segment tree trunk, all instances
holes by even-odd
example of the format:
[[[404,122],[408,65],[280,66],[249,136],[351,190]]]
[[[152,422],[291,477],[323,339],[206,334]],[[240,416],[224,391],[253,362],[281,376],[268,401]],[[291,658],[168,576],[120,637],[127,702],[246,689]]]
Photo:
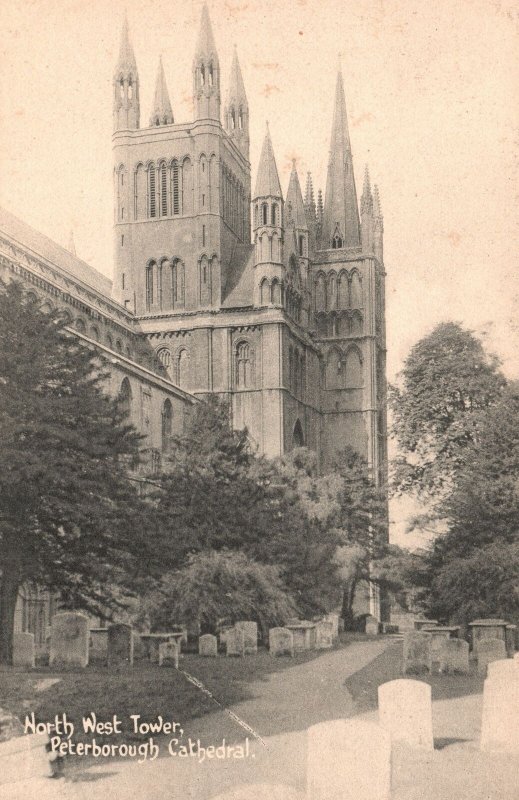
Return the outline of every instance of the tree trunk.
[[[15,610],[20,584],[19,576],[8,567],[2,570],[4,571],[0,580],[0,664],[12,665],[13,649],[13,638],[15,614]]]
[[[342,614],[344,620],[345,630],[352,630],[354,617],[353,612],[353,606],[355,595],[357,580],[355,577],[345,586],[343,591]]]

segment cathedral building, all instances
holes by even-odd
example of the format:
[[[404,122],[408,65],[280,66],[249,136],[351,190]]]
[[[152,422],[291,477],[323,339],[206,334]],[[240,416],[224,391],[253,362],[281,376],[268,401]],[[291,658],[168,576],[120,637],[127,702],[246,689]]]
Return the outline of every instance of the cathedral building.
[[[236,50],[222,109],[223,81],[208,11],[204,5],[192,68],[194,120],[176,123],[161,60],[150,117],[141,124],[140,80],[126,21],[123,27],[119,58],[113,76],[114,240],[113,283],[79,258],[0,208],[0,277],[21,280],[48,308],[61,307],[76,335],[98,350],[111,371],[109,390],[121,397],[135,426],[145,437],[148,470],[158,468],[171,435],[181,432],[192,405],[212,393],[228,401],[234,428],[246,427],[257,451],[273,458],[302,445],[315,450],[322,470],[330,469],[338,452],[349,445],[365,456],[379,486],[386,484],[385,272],[383,262],[383,221],[377,189],[372,190],[367,168],[359,207],[355,182],[342,77],[337,76],[325,197],[319,190],[316,203],[311,174],[306,175],[304,196],[294,162],[286,194],[281,187],[272,140],[267,126],[253,187],[249,157],[249,105]],[[51,611],[42,594],[32,590],[19,603],[18,629],[32,630],[41,645]]]

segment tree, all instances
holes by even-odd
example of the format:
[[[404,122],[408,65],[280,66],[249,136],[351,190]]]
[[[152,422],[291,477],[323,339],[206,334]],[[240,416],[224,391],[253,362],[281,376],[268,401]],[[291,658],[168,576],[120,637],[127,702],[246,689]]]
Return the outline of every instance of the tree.
[[[393,486],[397,492],[418,494],[422,500],[433,502],[449,490],[458,471],[465,464],[466,448],[474,441],[479,410],[489,407],[498,400],[506,381],[498,368],[498,359],[486,353],[481,343],[472,332],[464,330],[459,324],[450,322],[441,324],[412,348],[401,374],[401,386],[390,387],[389,399],[393,417],[393,430],[400,452],[393,465]]]
[[[151,564],[150,536],[145,535],[152,516],[128,473],[128,462],[137,460],[140,436],[126,423],[118,403],[103,391],[105,376],[98,356],[67,331],[58,312],[42,313],[38,303],[14,281],[0,287],[0,662],[9,663],[12,657],[12,640],[15,606],[20,586],[25,582],[33,582],[59,592],[66,606],[97,610],[111,605],[110,585],[132,586],[144,562]]]
[[[200,623],[202,632],[216,633],[219,620],[228,619],[233,623],[245,619],[256,621],[265,633],[270,627],[282,624],[296,613],[296,606],[279,576],[278,570],[274,566],[258,563],[241,552],[224,550],[220,551],[208,550],[191,556],[182,569],[164,576],[159,592],[155,596],[154,605],[149,609],[152,625],[168,628],[174,620],[181,620],[189,624]]]

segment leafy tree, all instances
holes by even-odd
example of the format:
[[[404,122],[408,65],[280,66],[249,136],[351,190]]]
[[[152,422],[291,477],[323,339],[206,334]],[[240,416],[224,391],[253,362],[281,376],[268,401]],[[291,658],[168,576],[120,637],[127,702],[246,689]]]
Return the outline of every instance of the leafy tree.
[[[159,627],[171,625],[172,621],[181,620],[187,623],[200,623],[202,631],[216,633],[218,620],[228,619],[233,623],[242,619],[256,620],[265,633],[269,628],[285,622],[296,613],[295,604],[279,576],[278,570],[274,566],[258,563],[241,552],[223,550],[219,551],[209,550],[191,556],[182,569],[164,576],[159,592],[155,595],[155,603],[149,610],[152,624]]]
[[[450,322],[440,324],[412,348],[401,374],[401,386],[391,387],[389,397],[393,418],[393,430],[400,452],[393,465],[394,470],[393,483],[397,492],[415,493],[426,501],[434,501],[449,490],[458,471],[465,464],[466,448],[475,440],[478,412],[490,406],[498,400],[505,383],[496,358],[486,353],[480,341],[469,331],[464,330],[459,324]]]
[[[77,338],[67,333],[58,312],[43,314],[37,301],[26,295],[20,285],[14,282],[0,288],[0,662],[11,662],[15,604],[21,584],[30,581],[60,592],[65,605],[97,610],[111,604],[109,587],[116,584],[132,586],[141,567],[152,555],[148,544],[153,538],[145,535],[151,516],[150,511],[139,498],[135,483],[129,479],[127,464],[138,457],[139,437],[123,418],[118,403],[103,391],[105,376],[95,352],[86,348]]]

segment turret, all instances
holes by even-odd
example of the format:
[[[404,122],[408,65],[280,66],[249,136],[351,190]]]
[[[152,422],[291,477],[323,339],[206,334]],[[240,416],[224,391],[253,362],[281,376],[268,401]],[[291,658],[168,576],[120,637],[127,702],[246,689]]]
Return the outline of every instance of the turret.
[[[309,321],[310,303],[310,296],[308,275],[309,271],[309,232],[306,212],[294,158],[285,205],[285,262],[286,266],[285,297],[285,305],[287,310],[297,321],[307,325]]]
[[[284,211],[282,193],[268,125],[261,153],[253,202],[254,232],[256,276],[255,287],[255,304],[260,305],[283,305],[283,280],[284,276],[283,255]]]
[[[236,48],[234,50],[229,83],[229,88],[224,115],[224,120],[225,128],[240,150],[247,160],[249,160],[249,148],[250,144],[249,133],[249,109],[241,70],[238,59]]]
[[[140,120],[139,88],[139,79],[134,52],[130,42],[127,17],[125,17],[123,25],[119,57],[114,73],[113,82],[113,109],[114,131],[127,130],[134,130],[139,128]]]
[[[384,228],[378,186],[374,185],[373,212],[373,218],[374,222],[373,233],[373,241],[374,253],[376,257],[381,264],[383,263],[383,236]]]
[[[335,102],[326,188],[321,247],[325,249],[336,249],[360,246],[360,227],[355,184],[342,75],[339,69],[336,87]]]
[[[220,67],[207,6],[205,3],[202,10],[200,29],[193,64],[193,92],[195,115],[195,120],[212,119],[220,121],[220,104],[221,100],[220,87]]]
[[[317,210],[315,201],[313,184],[311,174],[309,171],[307,174],[304,205],[309,235],[309,253],[313,254],[316,246],[317,222]]]
[[[169,125],[174,123],[174,119],[161,56],[159,62],[156,81],[156,85],[152,111],[150,117],[150,127],[164,125]]]
[[[373,251],[373,198],[371,190],[369,172],[366,164],[363,189],[361,200],[361,236],[363,252],[368,253]]]

